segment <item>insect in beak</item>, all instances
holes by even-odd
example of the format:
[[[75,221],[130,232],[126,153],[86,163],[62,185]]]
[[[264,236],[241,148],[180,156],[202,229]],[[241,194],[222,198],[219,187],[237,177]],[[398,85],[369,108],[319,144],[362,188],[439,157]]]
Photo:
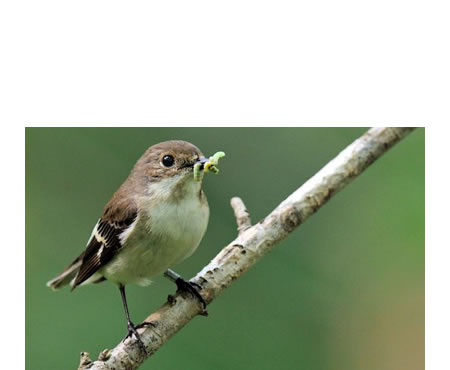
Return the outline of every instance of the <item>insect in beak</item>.
[[[201,157],[194,162],[194,166],[197,166],[199,170],[203,170],[204,168],[205,163],[207,163],[209,159],[205,157]]]

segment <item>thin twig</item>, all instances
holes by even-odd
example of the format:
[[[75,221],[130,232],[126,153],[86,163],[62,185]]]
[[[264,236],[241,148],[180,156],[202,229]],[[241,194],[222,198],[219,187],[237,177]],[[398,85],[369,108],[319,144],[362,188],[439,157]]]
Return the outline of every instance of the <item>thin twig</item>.
[[[251,219],[248,211],[244,203],[241,198],[237,197],[233,197],[230,202],[233,209],[237,224],[239,234],[243,233],[245,231],[251,227]]]
[[[208,304],[260,259],[269,251],[315,212],[340,190],[396,143],[412,131],[412,128],[373,128],[356,140],[284,201],[263,220],[239,234],[237,238],[229,244],[206,266],[191,280],[202,286],[201,294]],[[147,349],[147,356],[140,350],[135,341],[130,339],[120,343],[109,352],[103,352],[100,360],[92,362],[83,354],[79,369],[104,370],[135,369],[154,353],[185,325],[203,310],[198,300],[178,293],[171,302],[165,304],[148,317],[145,321],[154,323],[155,327],[149,327],[139,330],[141,337]]]

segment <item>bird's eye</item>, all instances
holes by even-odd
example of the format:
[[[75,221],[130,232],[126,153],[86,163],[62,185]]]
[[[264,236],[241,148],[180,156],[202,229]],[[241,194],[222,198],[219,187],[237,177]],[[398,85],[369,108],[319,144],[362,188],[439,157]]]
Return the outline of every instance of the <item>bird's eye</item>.
[[[173,166],[174,162],[174,157],[171,155],[165,155],[162,160],[162,164],[166,167],[170,167]]]

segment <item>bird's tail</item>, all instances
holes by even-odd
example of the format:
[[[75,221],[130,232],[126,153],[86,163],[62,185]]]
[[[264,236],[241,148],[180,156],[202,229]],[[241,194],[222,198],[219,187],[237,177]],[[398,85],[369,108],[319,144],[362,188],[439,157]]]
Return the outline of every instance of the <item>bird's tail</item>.
[[[76,259],[59,274],[54,278],[52,280],[48,281],[46,285],[51,288],[55,290],[60,288],[70,283],[76,276],[79,270],[82,263],[82,256],[80,256]]]

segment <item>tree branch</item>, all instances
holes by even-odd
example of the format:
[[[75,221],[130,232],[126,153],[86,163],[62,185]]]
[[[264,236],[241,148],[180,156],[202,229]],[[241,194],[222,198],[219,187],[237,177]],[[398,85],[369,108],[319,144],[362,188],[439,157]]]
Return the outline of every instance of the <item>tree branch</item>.
[[[241,234],[245,231],[251,227],[251,221],[249,213],[245,205],[241,199],[241,198],[237,197],[233,197],[230,202],[234,212],[238,228],[239,235],[240,234]]]
[[[208,304],[275,246],[323,205],[334,195],[396,143],[411,132],[414,128],[373,128],[351,144],[310,179],[286,199],[264,219],[251,227],[250,218],[243,202],[238,198],[233,198],[231,202],[237,220],[239,236],[229,244],[206,266],[191,280],[202,286],[201,294]],[[97,361],[92,362],[87,353],[82,352],[79,369],[104,370],[135,369],[153,354],[187,323],[203,311],[200,303],[190,296],[179,293],[148,317],[145,321],[154,323],[155,327],[148,327],[138,330],[149,354],[144,354],[132,339],[119,343],[114,349],[102,351]]]

